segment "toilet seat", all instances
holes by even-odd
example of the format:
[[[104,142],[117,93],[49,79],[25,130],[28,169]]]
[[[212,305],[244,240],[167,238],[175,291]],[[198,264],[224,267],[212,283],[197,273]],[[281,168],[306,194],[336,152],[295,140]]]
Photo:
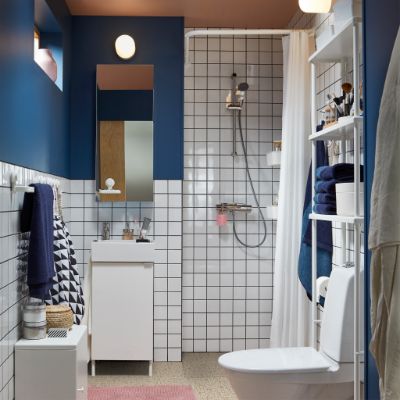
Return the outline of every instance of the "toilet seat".
[[[226,369],[232,374],[236,375],[257,374],[266,382],[279,383],[291,383],[314,384],[350,382],[353,380],[353,363],[344,363],[338,364],[323,353],[317,351],[311,347],[293,347],[291,348],[281,348],[259,349],[236,351],[222,355],[219,359],[219,364]]]
[[[295,347],[291,348],[282,348],[260,349],[238,351],[226,354],[220,357],[219,361],[220,365],[228,369],[241,372],[258,373],[279,373],[316,372],[327,371],[331,368],[336,366],[336,363],[324,356],[313,348],[309,347]]]

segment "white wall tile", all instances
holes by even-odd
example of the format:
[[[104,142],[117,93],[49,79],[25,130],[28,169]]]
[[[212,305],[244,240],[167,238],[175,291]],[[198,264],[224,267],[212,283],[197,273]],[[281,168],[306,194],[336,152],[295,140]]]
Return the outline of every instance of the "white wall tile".
[[[224,324],[233,325],[233,318],[229,321],[224,313],[236,312],[238,307],[243,310],[242,314],[255,313],[259,322],[257,306],[251,302],[273,292],[260,292],[260,279],[258,275],[261,269],[262,257],[268,256],[272,262],[275,224],[268,222],[268,240],[261,250],[253,251],[244,251],[233,236],[232,223],[219,229],[215,222],[216,214],[215,205],[220,201],[253,203],[247,179],[242,150],[238,139],[237,151],[242,156],[232,159],[232,115],[225,108],[225,97],[231,86],[231,73],[236,72],[239,80],[248,81],[251,85],[242,118],[252,176],[262,204],[271,203],[273,194],[278,191],[279,174],[275,176],[265,163],[265,154],[272,149],[272,141],[280,138],[282,75],[282,48],[273,43],[272,39],[220,37],[214,40],[207,54],[213,53],[213,61],[202,59],[201,63],[195,58],[200,49],[194,48],[194,68],[188,72],[197,84],[188,109],[193,117],[195,132],[190,131],[191,125],[185,125],[185,176],[183,187],[183,296],[182,305],[184,310],[183,331],[183,344],[185,351],[223,351],[234,347],[233,341],[228,344],[216,334],[216,329]],[[254,242],[261,236],[260,225],[255,222],[257,215],[253,213],[246,221],[238,223],[237,228],[243,240]],[[264,344],[265,337],[248,338],[246,345],[246,330],[237,345],[254,347],[254,340]],[[233,299],[237,297],[244,300],[236,304]],[[207,78],[207,92],[202,91]],[[273,57],[272,49],[278,53]],[[273,69],[272,62],[277,62]]]

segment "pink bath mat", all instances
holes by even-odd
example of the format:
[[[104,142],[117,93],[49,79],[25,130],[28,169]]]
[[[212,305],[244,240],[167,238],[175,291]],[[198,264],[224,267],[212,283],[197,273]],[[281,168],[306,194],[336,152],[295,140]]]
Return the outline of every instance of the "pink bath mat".
[[[89,387],[89,393],[88,400],[196,400],[196,398],[191,387],[190,386],[170,385],[161,385],[159,386],[145,386],[123,387]]]

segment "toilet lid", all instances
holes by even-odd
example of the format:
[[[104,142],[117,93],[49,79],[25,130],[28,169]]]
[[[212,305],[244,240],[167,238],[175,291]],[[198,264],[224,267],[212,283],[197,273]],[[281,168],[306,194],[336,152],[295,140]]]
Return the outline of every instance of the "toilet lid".
[[[228,353],[219,358],[219,364],[227,369],[244,372],[261,373],[265,372],[274,373],[312,372],[321,371],[326,371],[336,363],[330,361],[320,353],[313,348],[309,347],[294,347],[292,348],[283,348],[259,349],[239,351]]]

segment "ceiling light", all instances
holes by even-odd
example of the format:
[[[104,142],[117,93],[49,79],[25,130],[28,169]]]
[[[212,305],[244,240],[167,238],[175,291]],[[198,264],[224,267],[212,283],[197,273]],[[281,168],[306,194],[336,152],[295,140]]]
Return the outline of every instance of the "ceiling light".
[[[135,54],[136,48],[134,39],[130,36],[125,34],[118,37],[115,42],[115,49],[118,56],[123,59],[130,59]]]
[[[306,13],[326,13],[330,12],[332,3],[332,0],[299,0],[299,5],[301,10]]]

